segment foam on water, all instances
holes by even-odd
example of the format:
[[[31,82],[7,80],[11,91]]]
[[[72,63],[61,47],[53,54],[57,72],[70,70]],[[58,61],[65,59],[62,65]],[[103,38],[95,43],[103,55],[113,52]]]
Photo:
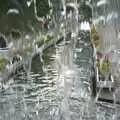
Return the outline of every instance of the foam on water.
[[[93,52],[90,39],[90,24],[86,21],[79,23],[78,17],[79,13],[77,0],[73,2],[70,2],[62,0],[63,14],[56,16],[60,16],[61,22],[60,24],[53,15],[53,20],[55,24],[55,29],[50,28],[48,33],[52,31],[55,35],[55,39],[59,38],[63,36],[62,42],[55,44],[44,51],[44,45],[38,49],[38,46],[33,46],[35,42],[39,40],[42,35],[46,36],[44,28],[37,34],[36,32],[34,36],[25,35],[26,42],[26,46],[20,47],[23,52],[24,67],[26,67],[26,71],[18,72],[19,73],[9,80],[9,82],[4,83],[0,90],[0,119],[21,120],[21,119],[46,120],[52,119],[53,120],[111,120],[111,118],[114,120],[118,120],[119,112],[118,105],[114,102],[113,106],[106,103],[96,103],[96,99],[94,99],[91,95],[91,78],[93,63],[91,62],[93,58]],[[107,40],[102,42],[106,43],[105,44],[104,49],[107,52],[112,50],[117,47],[112,45],[115,41],[112,40],[117,39],[115,35],[115,30],[114,25],[110,26],[109,25],[104,27],[98,28],[99,33],[100,33],[102,38]],[[113,13],[107,15],[107,21],[111,21],[113,17],[115,19],[119,18],[117,13],[113,11]],[[38,21],[44,20],[37,15],[36,0],[34,0],[34,9],[35,15]],[[118,100],[119,90],[119,85],[115,92],[114,97],[114,101]],[[99,7],[106,4],[107,0],[104,0],[97,2],[97,7]],[[103,19],[106,20],[106,17],[103,15],[98,15],[98,22]],[[32,2],[32,1],[26,2],[29,8]],[[72,9],[67,13],[66,8],[69,7]],[[27,52],[27,47],[31,49],[24,55],[25,49]],[[50,0],[48,5],[53,6],[54,2],[53,4]],[[33,53],[37,53],[38,55],[36,58]],[[27,44],[30,40],[32,44]],[[69,31],[72,34],[67,35]],[[116,61],[120,58],[112,60]],[[108,33],[113,33],[109,36]],[[20,42],[23,40],[19,38]],[[100,95],[98,93],[96,98]],[[17,46],[19,42],[16,42]],[[112,46],[107,46],[108,44]],[[112,41],[109,41],[110,38]],[[14,49],[15,47],[13,43]]]

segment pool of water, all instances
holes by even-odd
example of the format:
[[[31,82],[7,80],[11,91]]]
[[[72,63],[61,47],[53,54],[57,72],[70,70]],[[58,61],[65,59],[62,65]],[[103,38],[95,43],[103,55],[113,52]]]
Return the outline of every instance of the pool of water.
[[[34,57],[31,67],[31,72],[27,73],[23,71],[18,73],[15,77],[10,79],[4,83],[4,87],[0,89],[0,120],[118,120],[118,113],[119,109],[114,105],[114,106],[107,104],[100,103],[95,104],[95,99],[91,97],[91,79],[92,69],[93,63],[92,62],[93,50],[91,46],[90,41],[89,32],[80,31],[77,37],[72,37],[74,38],[69,37],[58,44],[53,46],[45,51],[42,59],[38,56]]]

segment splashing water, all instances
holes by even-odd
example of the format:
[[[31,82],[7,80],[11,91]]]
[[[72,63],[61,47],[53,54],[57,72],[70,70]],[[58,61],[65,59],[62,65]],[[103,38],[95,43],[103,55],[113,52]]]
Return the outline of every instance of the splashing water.
[[[120,43],[119,38],[119,5],[120,5],[119,1],[111,0],[102,0],[98,1],[94,1],[93,12],[93,24],[95,25],[96,29],[96,36],[98,33],[99,44],[96,48],[98,53],[99,52],[102,53],[104,57],[103,56],[102,61],[100,58],[101,63],[100,64],[101,67],[104,63],[104,58],[105,60],[107,56],[107,58],[110,63],[108,66],[109,68],[110,66],[110,70],[106,75],[105,73],[105,82],[110,80],[110,79],[114,82],[113,89],[114,87],[114,91],[111,91],[111,95],[108,95],[109,98],[111,96],[114,102],[114,106],[116,110],[116,117],[112,119],[119,119],[119,114],[118,109],[119,109],[118,105],[116,105],[119,101],[119,97],[118,99],[119,93],[119,68],[119,47]],[[113,78],[109,78],[107,76],[106,78],[107,74],[111,74]],[[100,90],[102,90],[104,87],[103,83]],[[109,85],[109,89],[111,89],[111,85]],[[105,92],[107,93],[103,98],[104,100],[104,97],[109,93]],[[98,95],[97,97],[99,97],[100,91]],[[102,93],[100,94],[105,94],[103,93]],[[95,36],[94,39],[95,41]],[[107,99],[109,99],[108,97]]]
[[[79,23],[79,6],[76,0],[72,1],[67,1],[61,0],[59,5],[53,0],[48,0],[48,4],[52,7],[55,6],[58,11],[51,17],[52,13],[55,12],[51,10],[50,15],[46,15],[51,18],[54,25],[52,27],[48,27],[44,28],[44,24],[42,22],[42,27],[38,27],[40,28],[39,32],[34,31],[37,30],[32,27],[33,36],[31,33],[27,34],[23,32],[20,38],[11,39],[12,43],[8,41],[9,46],[11,46],[11,52],[19,50],[25,70],[17,71],[19,72],[3,82],[0,89],[0,119],[7,120],[23,120],[21,119],[30,120],[28,119],[35,120],[96,120],[119,120],[119,108],[115,101],[119,100],[119,82],[118,80],[117,88],[114,92],[114,102],[112,105],[108,103],[104,102],[99,102],[91,96],[92,92],[91,87],[91,77],[93,66],[93,49],[91,45],[90,36],[90,26],[89,22],[85,21]],[[118,36],[119,26],[114,22],[119,18],[118,13],[114,10],[119,10],[119,5],[116,9],[109,11],[111,8],[111,1],[103,0],[96,3],[96,8],[95,8],[97,15],[94,19],[99,22],[95,22],[96,27],[101,39],[102,47],[103,52],[108,53],[112,51],[111,55],[112,55],[113,74],[119,79],[119,69],[115,69],[118,67],[119,55],[118,51],[119,47],[119,34]],[[41,21],[44,22],[44,17],[39,17],[36,4],[36,0],[30,0],[25,3],[30,8],[34,3],[34,9],[35,19],[37,19],[37,27]],[[98,8],[102,6],[106,9],[103,10]],[[105,5],[109,6],[107,11]],[[64,10],[60,10],[61,5]],[[104,18],[104,24],[101,23]],[[13,51],[12,47],[16,48]],[[10,57],[12,60],[12,53]],[[40,39],[44,38],[43,41]],[[45,43],[50,43],[49,45]]]

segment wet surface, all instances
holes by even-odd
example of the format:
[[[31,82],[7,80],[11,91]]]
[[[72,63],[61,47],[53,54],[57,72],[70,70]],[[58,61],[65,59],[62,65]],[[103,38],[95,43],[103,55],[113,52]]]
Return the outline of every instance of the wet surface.
[[[95,100],[91,96],[91,84],[92,60],[92,56],[93,52],[90,43],[89,32],[85,32],[81,31],[78,37],[74,38],[69,38],[69,40],[64,40],[58,44],[53,46],[45,51],[42,59],[38,56],[33,59],[31,72],[27,74],[23,72],[19,73],[14,79],[10,79],[4,86],[4,89],[0,89],[0,120],[109,120],[114,119],[112,120],[117,120],[115,112],[115,107],[108,104],[95,103]]]

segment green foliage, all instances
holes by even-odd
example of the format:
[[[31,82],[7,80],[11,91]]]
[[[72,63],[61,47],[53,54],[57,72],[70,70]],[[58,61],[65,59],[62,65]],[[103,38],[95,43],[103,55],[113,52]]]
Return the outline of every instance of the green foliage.
[[[45,38],[43,37],[41,38],[39,38],[41,39],[34,44],[37,44],[38,47],[40,47],[44,44],[45,40]]]
[[[8,6],[8,2],[10,1],[6,0],[0,0],[0,19],[1,17],[1,16],[5,14],[7,12]]]
[[[8,63],[7,59],[0,57],[0,72],[4,72],[6,67],[6,66]]]
[[[83,15],[85,21],[86,20],[90,20],[91,17],[92,19],[92,9],[87,5],[86,4],[84,1],[83,4],[82,2],[79,9],[79,13]]]
[[[48,13],[49,15],[50,8],[48,2],[48,0],[36,0],[36,4],[38,16],[42,17],[47,15]]]
[[[42,36],[39,41],[38,41],[34,44],[37,44],[38,47],[40,47],[44,44],[48,44],[52,41],[54,41],[54,37],[50,35],[47,35],[47,38],[46,36]]]
[[[50,43],[48,42],[53,41],[54,37],[49,35],[47,35],[46,43]]]

